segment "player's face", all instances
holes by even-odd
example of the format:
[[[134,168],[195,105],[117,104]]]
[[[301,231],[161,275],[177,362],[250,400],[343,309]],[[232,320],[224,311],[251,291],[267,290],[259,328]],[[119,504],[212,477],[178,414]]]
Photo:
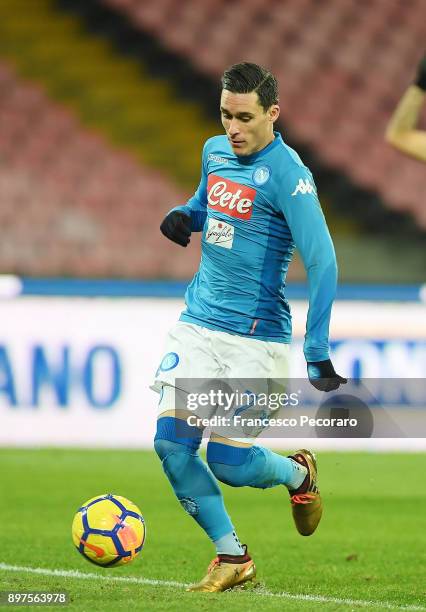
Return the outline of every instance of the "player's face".
[[[273,139],[273,125],[279,115],[279,105],[273,105],[265,111],[259,102],[258,94],[254,92],[246,93],[233,93],[225,89],[222,92],[220,106],[222,123],[231,146],[235,154],[245,156],[259,151],[268,145]]]

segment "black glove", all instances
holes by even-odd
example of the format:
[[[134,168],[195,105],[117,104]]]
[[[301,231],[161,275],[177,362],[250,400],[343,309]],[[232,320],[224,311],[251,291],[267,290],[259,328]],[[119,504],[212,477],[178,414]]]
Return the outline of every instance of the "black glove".
[[[341,384],[347,384],[347,379],[340,376],[335,372],[333,365],[330,359],[326,360],[317,362],[308,362],[307,365],[308,377],[311,384],[317,389],[321,391],[326,391],[326,392],[338,389]]]
[[[424,91],[426,92],[426,55],[424,55],[418,66],[416,79],[415,81],[415,85],[416,85]]]
[[[183,212],[181,211],[171,211],[165,218],[161,224],[160,229],[164,236],[184,247],[188,245],[190,241],[191,229],[191,217]]]

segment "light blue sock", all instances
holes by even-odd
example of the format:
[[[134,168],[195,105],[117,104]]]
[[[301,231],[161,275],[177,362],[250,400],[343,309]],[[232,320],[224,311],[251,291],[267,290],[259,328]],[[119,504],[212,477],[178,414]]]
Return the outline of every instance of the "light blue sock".
[[[306,468],[290,458],[277,454],[266,448],[257,446],[247,447],[236,447],[209,441],[207,449],[207,459],[211,470],[219,480],[234,487],[247,486],[265,489],[279,485],[284,485],[293,490],[298,488],[302,483],[307,473]]]
[[[181,505],[195,520],[203,529],[214,543],[234,532],[234,528],[224,506],[223,498],[216,480],[211,472],[198,455],[197,450],[201,440],[194,437],[182,438],[176,438],[176,425],[174,417],[163,417],[158,420],[157,427],[157,432],[154,444],[155,449],[162,462],[163,468]],[[231,552],[236,549],[233,544],[232,549],[228,554],[242,554]]]
[[[296,461],[292,459],[287,457],[282,457],[290,462],[291,472],[288,477],[286,484],[287,488],[291,490],[295,490],[301,486],[308,472],[307,468],[302,465]]]
[[[216,549],[217,554],[238,555],[243,555],[245,551],[244,550],[234,530],[214,542]]]

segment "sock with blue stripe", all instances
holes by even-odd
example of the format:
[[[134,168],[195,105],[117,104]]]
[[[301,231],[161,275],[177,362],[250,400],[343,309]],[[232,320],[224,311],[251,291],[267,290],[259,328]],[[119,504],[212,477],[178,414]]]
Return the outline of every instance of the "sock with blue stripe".
[[[197,451],[201,441],[201,435],[194,434],[195,428],[191,428],[182,420],[176,428],[176,420],[172,417],[163,417],[158,420],[154,447],[162,462],[163,468],[181,505],[195,520],[215,544],[218,554],[241,555],[244,551],[237,537],[233,526],[225,508],[222,495],[216,480],[211,472],[199,456]],[[177,437],[177,428],[179,433]]]

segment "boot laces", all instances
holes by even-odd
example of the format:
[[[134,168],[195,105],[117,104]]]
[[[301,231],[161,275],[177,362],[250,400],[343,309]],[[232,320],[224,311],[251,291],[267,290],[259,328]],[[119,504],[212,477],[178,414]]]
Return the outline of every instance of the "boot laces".
[[[291,497],[291,503],[294,505],[300,504],[301,505],[310,504],[316,497],[316,495],[309,493],[302,493],[300,494],[296,494]]]
[[[209,565],[208,568],[207,572],[210,573],[219,565],[220,565],[220,561],[219,557],[217,557],[213,559]]]

